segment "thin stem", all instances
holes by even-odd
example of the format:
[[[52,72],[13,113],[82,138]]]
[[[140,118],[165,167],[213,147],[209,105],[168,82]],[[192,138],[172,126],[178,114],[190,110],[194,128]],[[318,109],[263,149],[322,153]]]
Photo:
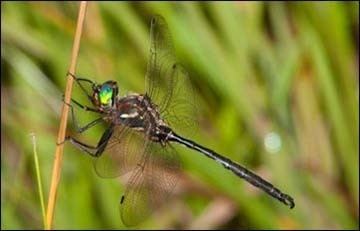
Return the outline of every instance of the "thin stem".
[[[44,228],[44,230],[46,226],[45,209],[44,200],[42,186],[40,170],[39,165],[38,157],[36,149],[36,138],[34,133],[31,133],[33,148],[34,157],[35,165],[35,169],[37,178],[38,188],[40,200],[42,213]]]
[[[73,78],[68,77],[67,82],[65,94],[65,101],[67,104],[63,104],[57,142],[55,153],[55,157],[53,167],[52,177],[49,195],[47,211],[46,220],[46,229],[52,229],[52,225],[58,185],[60,180],[63,152],[63,140],[65,139],[65,135],[67,123],[69,109],[68,105],[70,103],[71,93],[73,82]],[[87,4],[87,1],[82,1],[80,4],[76,30],[75,35],[72,52],[69,70],[69,73],[75,73],[77,60],[80,44],[80,40],[83,28]]]

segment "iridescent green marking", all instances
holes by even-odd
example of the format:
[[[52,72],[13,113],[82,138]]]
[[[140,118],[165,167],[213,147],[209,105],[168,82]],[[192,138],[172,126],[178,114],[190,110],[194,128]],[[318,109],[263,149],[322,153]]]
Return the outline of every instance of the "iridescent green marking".
[[[100,100],[101,104],[109,104],[113,94],[113,91],[111,87],[107,85],[103,85],[101,89],[99,95]]]

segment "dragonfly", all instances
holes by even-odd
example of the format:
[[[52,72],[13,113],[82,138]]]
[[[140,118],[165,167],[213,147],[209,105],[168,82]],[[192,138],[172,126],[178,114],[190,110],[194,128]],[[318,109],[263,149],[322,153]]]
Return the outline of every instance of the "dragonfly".
[[[96,145],[89,145],[72,136],[67,136],[64,142],[69,141],[78,149],[94,157],[94,167],[97,174],[102,177],[107,178],[117,177],[129,173],[131,177],[127,180],[125,191],[120,200],[119,207],[122,221],[127,227],[136,225],[145,219],[165,202],[177,182],[177,173],[181,168],[178,154],[173,145],[178,144],[211,158],[233,173],[291,208],[295,206],[294,199],[270,183],[246,168],[224,156],[191,140],[180,135],[179,131],[185,131],[184,127],[192,128],[196,123],[193,119],[195,105],[193,103],[194,96],[187,71],[177,60],[175,54],[169,29],[163,16],[157,15],[151,19],[150,34],[150,52],[145,79],[145,94],[131,93],[121,97],[117,82],[112,80],[99,84],[86,78],[81,78],[69,73],[91,102],[91,106],[86,106],[73,99],[68,103],[77,132],[81,133],[102,122],[108,126]],[[73,108],[73,104],[84,110],[98,114],[99,118],[83,126],[79,126]]]

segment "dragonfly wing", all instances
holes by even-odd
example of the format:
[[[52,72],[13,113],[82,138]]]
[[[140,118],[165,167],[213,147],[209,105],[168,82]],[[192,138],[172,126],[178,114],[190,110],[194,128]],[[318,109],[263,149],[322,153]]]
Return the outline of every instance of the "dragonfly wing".
[[[193,88],[190,82],[188,74],[181,64],[175,64],[173,68],[173,74],[172,78],[174,83],[171,96],[168,101],[165,108],[161,112],[164,119],[170,126],[174,131],[186,136],[191,137],[192,134],[196,132],[198,124],[197,123],[197,102]]]
[[[147,68],[146,79],[145,84],[146,92],[150,97],[154,103],[161,107],[166,106],[166,102],[168,101],[171,94],[171,90],[173,85],[172,73],[173,71],[172,66],[176,63],[176,59],[171,37],[168,28],[167,24],[162,16],[157,15],[152,18],[151,22],[150,37],[150,54]]]
[[[178,63],[176,59],[171,37],[167,24],[162,16],[157,15],[151,19],[150,44],[150,54],[146,77],[146,91],[153,103],[157,105],[159,111],[172,128],[184,135],[189,135],[193,134],[197,125],[197,121],[196,117],[197,113],[194,92],[190,82],[188,74],[181,64]]]
[[[94,167],[97,174],[101,177],[107,178],[111,178],[119,176],[124,174],[130,171],[140,162],[142,153],[143,153],[145,146],[145,138],[143,133],[137,132],[130,128],[126,126],[117,125],[114,129],[113,133],[110,138],[102,155],[94,160]]]
[[[124,224],[128,226],[133,226],[144,220],[156,209],[160,208],[166,201],[172,190],[175,186],[177,181],[177,176],[176,172],[180,169],[180,164],[176,150],[167,143],[166,146],[162,146],[158,143],[150,142],[144,153],[141,163],[134,170],[128,182],[124,196],[122,198],[120,206],[121,217]]]

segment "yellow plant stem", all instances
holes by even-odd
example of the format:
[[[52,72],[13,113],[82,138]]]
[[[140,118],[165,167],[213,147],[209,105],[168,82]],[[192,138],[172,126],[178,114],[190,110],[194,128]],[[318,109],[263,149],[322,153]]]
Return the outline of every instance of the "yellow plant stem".
[[[55,153],[55,157],[53,167],[51,183],[48,202],[46,220],[46,229],[52,229],[52,225],[54,214],[55,205],[58,185],[60,180],[63,152],[63,142],[65,138],[69,107],[65,104],[63,104],[59,129],[56,148]],[[80,5],[74,41],[72,51],[71,59],[70,63],[69,72],[73,74],[75,73],[77,60],[80,44],[80,40],[83,28],[87,4],[87,1],[81,1]],[[64,101],[69,104],[70,102],[72,86],[73,82],[73,78],[68,76]]]

